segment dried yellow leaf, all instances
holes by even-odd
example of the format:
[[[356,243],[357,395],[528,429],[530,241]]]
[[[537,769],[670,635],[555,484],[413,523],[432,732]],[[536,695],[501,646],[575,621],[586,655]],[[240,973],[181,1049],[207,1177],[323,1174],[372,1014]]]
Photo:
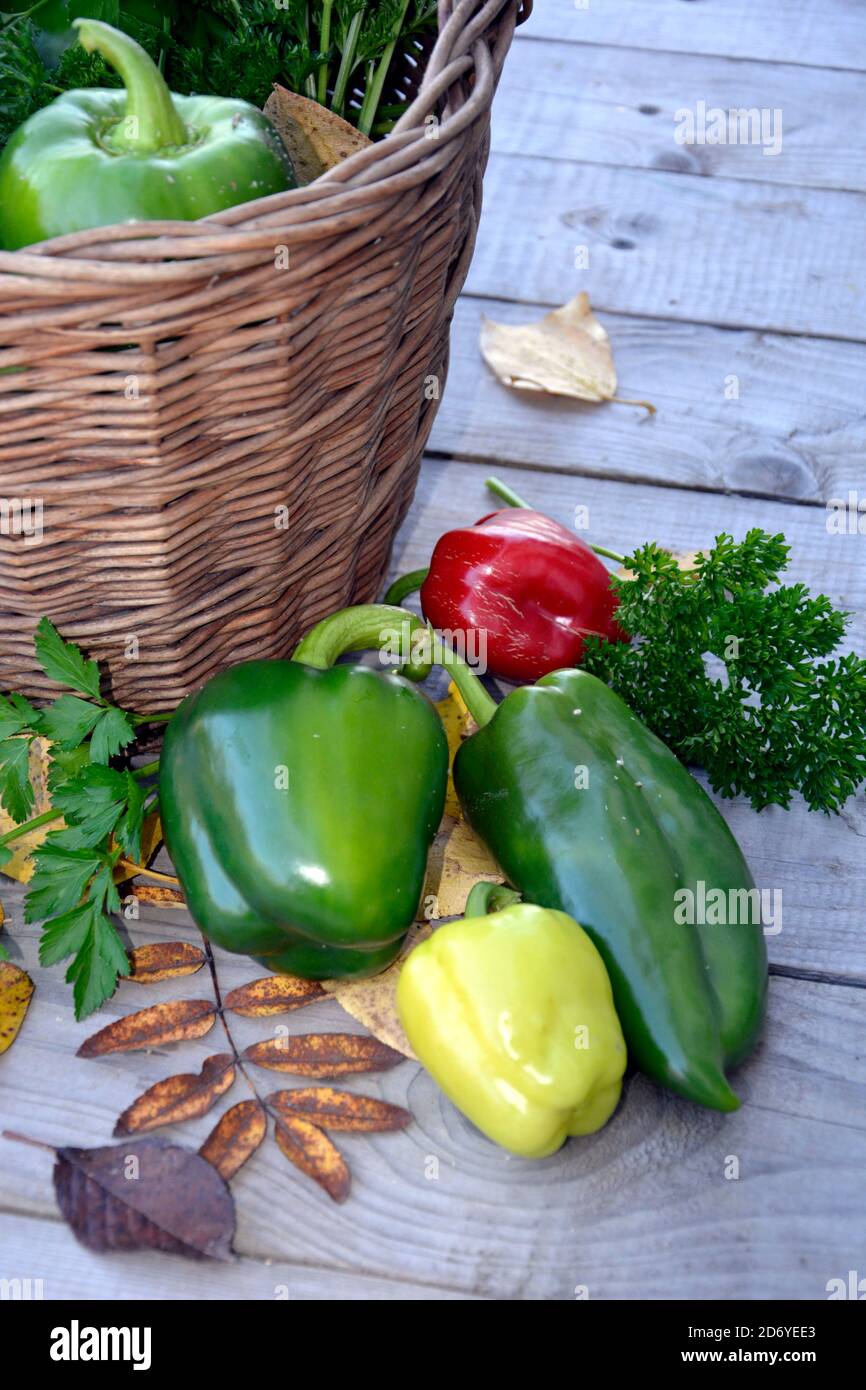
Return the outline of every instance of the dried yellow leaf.
[[[13,1044],[20,1030],[34,991],[33,983],[28,975],[16,965],[0,961],[0,1054],[6,1052]]]
[[[592,311],[588,295],[582,292],[567,304],[549,313],[539,322],[523,325],[501,324],[484,317],[482,322],[481,349],[485,359],[502,382],[518,389],[535,391],[593,401],[610,400],[616,392],[617,378],[608,336]]]
[[[514,388],[594,402],[615,399],[617,377],[608,335],[593,313],[588,295],[583,291],[567,304],[549,313],[541,320],[531,324],[500,324],[482,316],[481,351],[488,364],[503,383]],[[620,403],[641,405],[653,415],[656,408],[646,401],[624,401]]]
[[[299,184],[308,184],[356,152],[369,146],[373,142],[342,118],[315,101],[276,85],[264,108],[287,150]]]

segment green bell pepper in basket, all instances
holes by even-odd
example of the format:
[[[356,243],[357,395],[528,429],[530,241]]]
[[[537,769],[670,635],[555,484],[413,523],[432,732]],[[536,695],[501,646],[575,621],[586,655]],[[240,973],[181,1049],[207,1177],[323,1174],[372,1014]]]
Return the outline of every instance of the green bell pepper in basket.
[[[29,118],[13,135],[0,158],[0,246],[9,251],[77,230],[135,220],[192,220],[296,185],[291,162],[268,118],[247,102],[214,96],[173,96],[152,58],[130,36],[98,20],[76,19],[79,40],[88,52],[98,51],[121,74],[126,90],[94,89],[67,92]]]
[[[751,873],[726,822],[689,771],[601,680],[581,670],[567,668],[510,693],[497,708],[471,672],[458,682],[480,729],[459,748],[454,765],[455,786],[468,821],[491,850],[505,875],[526,900],[567,913],[581,924],[597,946],[610,975],[617,1010],[632,1059],[640,1069],[683,1097],[725,1112],[740,1104],[724,1074],[753,1049],[762,1023],[767,985],[766,950]],[[688,903],[701,901],[701,883],[706,900],[728,904],[727,921],[688,922]]]
[[[353,664],[332,665],[342,651],[379,646],[383,630],[399,630],[409,617],[403,610],[373,606],[345,611],[313,628],[289,661],[252,661],[224,670],[181,704],[167,728],[160,768],[160,800],[165,839],[193,917],[206,936],[230,951],[252,955],[270,969],[315,978],[363,976],[384,969],[397,956],[422,895],[428,850],[442,818],[448,770],[447,739],[436,711],[425,695],[400,676]]]

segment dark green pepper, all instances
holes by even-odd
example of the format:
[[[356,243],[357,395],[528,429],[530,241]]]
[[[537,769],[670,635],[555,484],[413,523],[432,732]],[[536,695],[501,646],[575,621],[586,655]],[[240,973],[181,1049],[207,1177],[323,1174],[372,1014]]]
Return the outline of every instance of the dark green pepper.
[[[480,728],[458,751],[454,771],[455,785],[469,823],[490,848],[507,878],[529,901],[570,914],[588,932],[606,962],[629,1051],[636,1066],[682,1096],[725,1112],[739,1106],[724,1073],[752,1051],[762,1024],[767,982],[767,954],[750,871],[724,819],[685,767],[600,680],[580,670],[562,670],[509,694],[497,708],[471,675],[459,682]],[[728,925],[687,924],[689,892],[700,905],[702,882],[706,895],[730,905],[736,921]]]
[[[122,75],[126,90],[98,89],[69,91],[28,119],[10,139],[0,159],[0,246],[9,251],[73,231],[134,220],[192,220],[296,185],[291,162],[269,120],[253,106],[243,101],[213,96],[178,96],[171,94],[156,64],[130,36],[98,20],[76,19],[79,42],[90,52],[97,51]]]
[[[311,631],[290,661],[253,661],[223,671],[182,704],[168,725],[160,767],[160,803],[166,841],[192,914],[204,934],[228,950],[254,956],[270,969],[315,978],[362,976],[384,969],[397,955],[421,899],[429,848],[442,818],[448,770],[447,740],[437,713],[425,695],[400,676],[357,665],[331,665],[342,651],[380,645],[382,631],[400,627],[407,615],[398,609],[372,606],[340,613]]]

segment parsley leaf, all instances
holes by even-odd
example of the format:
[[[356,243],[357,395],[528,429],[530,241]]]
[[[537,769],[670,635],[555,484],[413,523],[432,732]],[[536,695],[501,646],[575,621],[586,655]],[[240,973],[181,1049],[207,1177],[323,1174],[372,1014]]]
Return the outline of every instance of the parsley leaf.
[[[29,760],[30,742],[27,738],[11,737],[0,742],[0,803],[15,823],[25,822],[31,814],[34,804],[34,795],[29,773]]]
[[[135,733],[132,724],[124,711],[114,706],[109,706],[102,714],[95,726],[90,745],[90,755],[92,763],[108,763],[110,759],[134,741]]]
[[[43,712],[42,729],[46,737],[56,743],[62,751],[72,751],[93,731],[94,727],[103,716],[102,708],[97,704],[73,695],[62,695]]]
[[[36,656],[46,674],[49,678],[74,690],[79,691],[95,700],[100,699],[100,682],[97,662],[85,658],[78,647],[63,640],[51,622],[43,616],[37,627],[35,637]]]
[[[866,778],[866,661],[852,653],[830,659],[846,633],[849,615],[834,609],[826,595],[812,596],[802,584],[780,584],[790,551],[783,537],[754,529],[740,542],[723,533],[710,551],[697,557],[694,570],[680,570],[675,558],[654,544],[644,545],[624,561],[631,577],[612,580],[619,598],[618,623],[636,640],[630,645],[593,637],[587,641],[582,665],[608,683],[682,760],[704,767],[714,790],[724,796],[746,795],[757,810],[772,804],[787,806],[798,791],[812,810],[837,811]]]

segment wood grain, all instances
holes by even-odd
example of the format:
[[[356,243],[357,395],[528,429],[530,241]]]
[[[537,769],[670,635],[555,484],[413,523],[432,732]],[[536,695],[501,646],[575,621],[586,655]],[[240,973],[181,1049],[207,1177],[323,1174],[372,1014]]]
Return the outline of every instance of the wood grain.
[[[485,207],[497,209],[495,217],[483,217],[478,245],[466,288],[475,295],[554,305],[588,289],[595,309],[740,328],[866,340],[866,284],[862,266],[866,195],[789,187],[741,180],[689,178],[660,171],[609,167],[555,159],[493,154],[486,178]],[[588,247],[589,268],[574,268],[578,247]]]
[[[493,118],[493,150],[504,153],[575,160],[623,167],[668,170],[688,175],[840,189],[866,190],[866,165],[861,155],[866,139],[866,112],[862,101],[863,79],[861,73],[672,53],[636,52],[631,48],[537,40],[517,42],[505,68]],[[675,138],[678,111],[696,111],[698,101],[710,109],[766,111],[766,136],[781,135],[779,153],[765,154],[760,143],[678,144]],[[642,0],[630,7],[633,14],[648,8]],[[680,2],[684,31],[690,27]],[[866,16],[860,47],[866,46]]]
[[[682,0],[590,0],[584,5],[571,0],[544,0],[536,5],[526,31],[528,37],[543,37],[590,44],[616,44],[631,48],[748,58],[861,70],[866,68],[863,9],[858,0],[826,0],[819,6],[811,0],[794,0],[756,5],[750,0],[705,0],[685,6]]]
[[[603,1131],[538,1164],[509,1157],[489,1144],[446,1102],[429,1077],[410,1061],[382,1076],[363,1078],[363,1092],[410,1108],[415,1122],[402,1133],[340,1137],[353,1173],[353,1198],[341,1208],[288,1169],[272,1142],[262,1147],[233,1183],[239,1216],[237,1247],[244,1258],[238,1272],[193,1271],[147,1256],[95,1263],[56,1223],[48,1154],[4,1142],[0,1179],[0,1207],[15,1211],[0,1218],[4,1277],[44,1277],[57,1297],[70,1291],[104,1297],[112,1278],[124,1298],[143,1294],[163,1278],[169,1296],[219,1295],[272,1298],[277,1285],[321,1290],[323,1269],[335,1270],[337,1296],[357,1296],[359,1273],[391,1284],[401,1297],[421,1285],[432,1299],[447,1291],[493,1298],[571,1298],[582,1284],[593,1298],[760,1297],[823,1298],[827,1280],[856,1267],[863,1241],[862,1167],[866,1157],[866,1061],[859,1043],[866,1018],[865,990],[777,978],[771,981],[769,1026],[758,1054],[735,1075],[744,1106],[731,1118],[703,1111],[634,1076],[615,1118]],[[40,973],[32,1017],[4,1064],[0,1122],[51,1142],[91,1144],[108,1139],[115,1116],[132,1094],[171,1070],[179,1053],[109,1057],[94,1063],[72,1057],[77,1027],[69,1021],[67,989],[57,969]],[[292,1032],[338,1018],[340,1027],[355,1027],[332,1000],[286,1022]],[[253,977],[253,963],[216,953],[226,985]],[[213,1123],[213,1115],[164,1133],[182,1143],[200,1143]],[[14,923],[13,938],[30,963],[35,956],[36,933]],[[207,1051],[202,1043],[183,1048],[184,1065],[200,1066]],[[137,922],[137,939],[165,932],[165,922]],[[241,1041],[261,1034],[262,1021],[238,1020]],[[128,1007],[129,993],[112,1001],[108,1013]],[[739,1179],[726,1179],[732,1155],[739,1161]],[[159,998],[172,997],[172,983],[153,986]]]
[[[495,460],[570,473],[812,501],[847,497],[848,490],[862,488],[866,470],[866,422],[863,411],[866,352],[865,345],[606,314],[601,315],[612,344],[623,399],[648,398],[659,413],[650,420],[642,409],[618,405],[587,405],[510,390],[500,384],[481,359],[479,339],[482,314],[504,323],[527,322],[542,317],[545,308],[463,296],[458,302],[453,328],[446,406],[437,417],[430,441],[431,450],[472,460]],[[728,397],[733,381],[739,395]]]

